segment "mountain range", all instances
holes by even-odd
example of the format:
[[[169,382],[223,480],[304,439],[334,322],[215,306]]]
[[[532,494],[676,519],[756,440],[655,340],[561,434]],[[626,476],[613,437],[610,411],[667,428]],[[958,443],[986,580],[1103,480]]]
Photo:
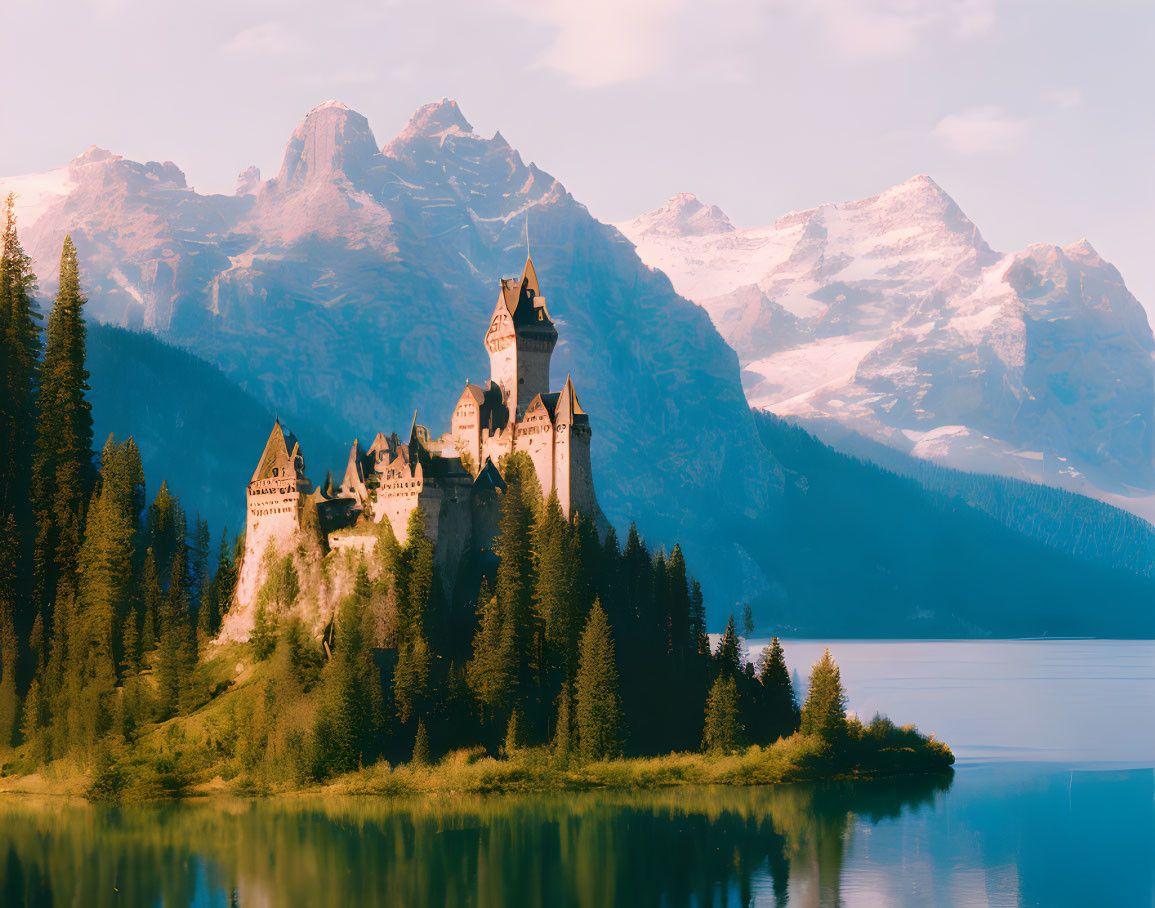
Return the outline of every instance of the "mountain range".
[[[79,251],[91,319],[150,332],[219,368],[229,380],[268,409],[288,413],[344,443],[408,426],[413,414],[440,435],[465,382],[486,377],[489,365],[482,341],[500,276],[521,272],[530,236],[535,264],[561,339],[552,361],[555,388],[571,373],[594,430],[593,462],[599,502],[621,533],[632,518],[654,543],[681,543],[717,602],[748,599],[767,583],[731,531],[734,516],[757,517],[781,491],[781,473],[759,438],[742,390],[737,358],[699,307],[675,294],[667,277],[644,266],[619,231],[596,220],[556,179],[523,158],[499,135],[477,136],[454,102],[446,100],[420,108],[396,139],[379,146],[365,118],[334,101],[312,109],[289,137],[280,173],[265,182],[249,168],[232,196],[198,194],[174,163],[139,163],[93,148],[51,174],[1,181],[0,190],[21,192],[22,237],[48,293],[62,238],[70,231]],[[345,460],[314,460],[323,444],[306,432],[298,432],[314,482]],[[245,475],[215,491],[243,508]],[[205,456],[206,439],[189,437],[190,456]],[[260,445],[239,454],[256,462]]]
[[[934,183],[922,177],[871,200],[789,216],[765,231],[738,230],[721,212],[686,196],[619,229],[600,222],[556,180],[496,136],[477,136],[452,100],[421,107],[396,139],[379,146],[365,118],[334,101],[313,109],[290,135],[280,172],[269,180],[246,168],[233,196],[199,194],[174,163],[137,163],[94,147],[56,171],[0,181],[0,192],[20,191],[21,235],[49,295],[61,239],[69,231],[78,245],[91,325],[89,355],[96,434],[136,435],[152,490],[161,480],[218,527],[241,526],[245,484],[276,413],[296,432],[314,482],[341,468],[351,439],[407,427],[413,413],[439,435],[465,382],[488,374],[482,338],[499,276],[520,273],[528,240],[561,340],[553,359],[555,387],[571,372],[592,427],[598,501],[621,535],[632,518],[653,546],[681,544],[706,593],[712,627],[740,602],[753,602],[762,630],[865,635],[1150,632],[1154,538],[1147,524],[1083,498],[983,476],[919,468],[939,421],[956,412],[985,469],[994,453],[1031,465],[1068,462],[1071,484],[1143,479],[1147,434],[1118,414],[1143,393],[1133,380],[1152,334],[1120,278],[1086,247],[998,256]],[[750,409],[749,402],[803,420],[853,457]],[[1102,378],[1092,390],[1061,386],[1064,361],[1076,376]],[[1089,619],[1082,606],[1095,590],[1112,599]]]
[[[1155,413],[1155,343],[1143,306],[1128,292],[1121,275],[1084,240],[1064,247],[1039,244],[1011,253],[993,251],[956,203],[928,176],[919,176],[870,198],[786,214],[765,228],[736,228],[721,210],[685,193],[647,214],[618,225],[648,264],[668,275],[679,292],[703,306],[741,359],[745,389],[752,405],[804,424],[833,442],[849,430],[910,454],[961,469],[1035,480],[1101,498],[1151,519],[1155,514],[1152,418]]]

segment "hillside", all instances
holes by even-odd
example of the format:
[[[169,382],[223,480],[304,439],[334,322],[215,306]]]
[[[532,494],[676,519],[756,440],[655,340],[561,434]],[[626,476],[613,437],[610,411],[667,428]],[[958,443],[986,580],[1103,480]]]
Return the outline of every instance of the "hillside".
[[[120,440],[133,435],[141,453],[150,499],[164,480],[191,514],[198,513],[209,522],[215,538],[225,526],[234,534],[244,529],[245,490],[275,415],[272,410],[232,383],[220,370],[189,353],[164,343],[150,334],[93,322],[88,325],[87,352],[95,437],[98,448],[111,432]],[[299,432],[322,463],[327,452],[330,457],[340,456],[340,446],[321,431],[297,422]]]
[[[880,637],[1148,636],[1155,632],[1155,581],[1082,553],[1072,554],[1076,541],[1070,535],[1039,542],[948,489],[958,479],[945,470],[935,489],[830,448],[803,430],[766,413],[756,419],[764,443],[787,472],[782,509],[765,525],[749,531],[762,545],[751,553],[777,582],[772,593],[754,602],[760,632],[799,636]],[[1104,524],[1124,525],[1128,517],[1116,513],[1103,515]],[[1046,511],[1023,496],[1018,507]]]

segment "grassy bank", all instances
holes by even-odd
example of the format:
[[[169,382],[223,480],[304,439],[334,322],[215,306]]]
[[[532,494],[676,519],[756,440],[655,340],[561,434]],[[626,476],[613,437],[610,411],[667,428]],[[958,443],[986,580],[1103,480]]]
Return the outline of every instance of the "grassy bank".
[[[800,733],[766,747],[753,746],[732,754],[675,753],[661,756],[622,758],[584,764],[560,762],[544,747],[522,749],[498,759],[479,749],[454,751],[430,766],[379,763],[322,784],[285,778],[273,779],[245,772],[235,761],[223,760],[210,748],[170,731],[159,739],[100,756],[91,768],[61,760],[34,774],[20,774],[18,764],[6,763],[0,791],[81,796],[96,800],[144,801],[226,794],[263,797],[302,792],[391,797],[412,795],[559,792],[594,790],[640,791],[682,786],[720,785],[741,786],[947,772],[955,760],[948,747],[909,728],[898,728],[882,718],[866,726],[851,721],[846,738],[834,744]]]

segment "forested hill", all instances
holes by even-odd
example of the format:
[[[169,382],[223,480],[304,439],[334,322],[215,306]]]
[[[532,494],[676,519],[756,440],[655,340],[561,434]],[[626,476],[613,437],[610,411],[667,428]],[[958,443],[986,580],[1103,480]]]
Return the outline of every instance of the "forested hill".
[[[154,495],[163,478],[191,513],[199,512],[218,534],[226,525],[233,534],[244,529],[245,487],[260,456],[276,414],[210,364],[192,354],[158,340],[154,335],[88,322],[87,363],[96,443],[98,448],[111,432],[121,441],[132,434],[140,450],[149,490]],[[348,450],[321,431],[282,411],[301,441],[313,481],[322,481],[328,467],[343,463]]]
[[[914,479],[922,486],[960,499],[1029,537],[1094,564],[1121,568],[1143,575],[1155,574],[1155,527],[1137,515],[1093,498],[1027,480],[956,470],[920,457],[911,456],[847,429],[835,430],[834,426],[823,423],[822,438],[836,450],[873,463],[899,475]]]
[[[1039,495],[1035,486],[976,476],[965,477],[937,467],[931,487],[832,449],[802,429],[760,412],[756,418],[760,437],[788,473],[781,511],[761,527],[750,527],[752,554],[771,580],[771,588],[754,603],[759,627],[767,633],[879,637],[1149,636],[1155,632],[1155,587],[1148,564],[1136,564],[1138,549],[1130,534],[1150,533],[1150,527],[1132,525],[1130,515],[1094,510],[1100,523],[1081,535],[1073,522],[1071,532],[1061,532],[1063,511],[1085,515],[1078,496]],[[1115,555],[1087,546],[1086,538],[1109,539],[1120,534],[1128,538]]]

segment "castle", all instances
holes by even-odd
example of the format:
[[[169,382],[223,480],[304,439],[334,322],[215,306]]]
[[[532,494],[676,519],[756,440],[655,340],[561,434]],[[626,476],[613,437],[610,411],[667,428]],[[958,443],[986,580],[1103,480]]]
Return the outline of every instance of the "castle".
[[[490,358],[491,379],[486,386],[467,383],[451,414],[449,431],[434,440],[415,414],[407,438],[379,433],[366,451],[355,439],[339,486],[314,487],[306,475],[300,443],[276,421],[248,487],[245,548],[235,602],[243,612],[254,599],[262,581],[262,561],[268,548],[284,549],[296,538],[306,508],[313,504],[330,548],[371,546],[377,537],[357,528],[387,520],[400,543],[405,543],[410,515],[420,505],[441,568],[453,567],[469,547],[490,548],[497,529],[496,492],[506,487],[499,468],[503,457],[514,451],[525,452],[533,462],[544,497],[555,491],[566,517],[581,514],[605,523],[595,497],[590,456],[591,427],[569,377],[560,392],[549,391],[550,360],[559,336],[541,293],[532,259],[528,257],[520,279],[500,279],[499,295],[483,341]]]

